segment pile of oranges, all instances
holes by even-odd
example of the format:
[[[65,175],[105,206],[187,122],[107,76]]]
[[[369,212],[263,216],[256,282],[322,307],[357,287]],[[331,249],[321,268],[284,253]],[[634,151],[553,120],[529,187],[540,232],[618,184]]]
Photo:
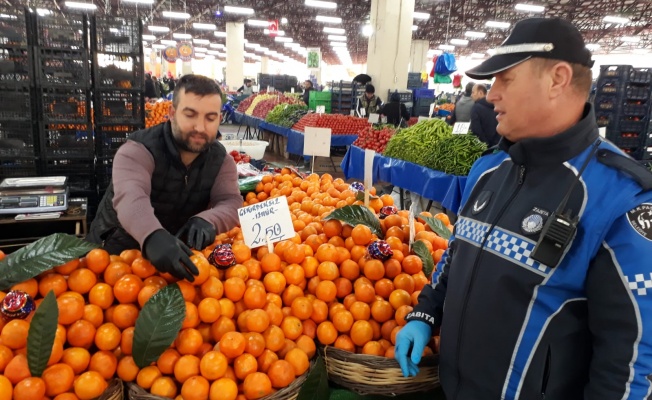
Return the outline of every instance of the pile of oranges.
[[[145,124],[146,128],[154,126],[167,121],[168,119],[169,108],[172,102],[168,100],[160,100],[155,102],[149,102],[145,103],[145,113],[146,111]]]
[[[0,400],[21,399],[83,400],[98,397],[113,377],[135,383],[152,394],[167,398],[239,400],[262,398],[288,386],[297,378],[308,371],[318,343],[358,353],[393,357],[395,338],[428,278],[423,272],[421,259],[411,253],[407,242],[409,235],[407,212],[403,211],[380,220],[384,238],[393,250],[393,256],[385,262],[367,257],[367,245],[377,238],[366,225],[351,226],[323,218],[337,207],[359,203],[346,183],[329,175],[311,175],[303,179],[284,169],[280,175],[266,177],[256,190],[246,196],[246,205],[276,196],[287,195],[296,234],[292,239],[275,243],[271,254],[267,246],[251,249],[245,245],[240,227],[216,236],[214,243],[190,257],[200,272],[193,283],[178,281],[169,275],[160,273],[136,250],[127,250],[118,255],[110,255],[102,249],[91,250],[84,258],[73,260],[13,287],[31,294],[39,305],[44,295],[53,289],[60,310],[57,333],[48,367],[40,378],[31,377],[26,358],[26,339],[31,316],[24,320],[0,321]],[[185,319],[175,341],[154,363],[141,369],[133,362],[132,353],[135,322],[142,307],[159,289],[173,282],[178,284],[186,305]],[[437,262],[449,244],[420,221],[415,223],[416,239],[424,242]],[[207,257],[218,244],[231,244],[236,264],[225,271],[208,264]],[[377,213],[383,206],[394,204],[390,195],[372,199],[369,208]],[[452,229],[446,216],[438,213],[437,217]]]

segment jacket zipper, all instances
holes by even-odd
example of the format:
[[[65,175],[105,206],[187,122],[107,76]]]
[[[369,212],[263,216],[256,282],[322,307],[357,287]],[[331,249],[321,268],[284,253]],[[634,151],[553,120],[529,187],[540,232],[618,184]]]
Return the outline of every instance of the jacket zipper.
[[[541,393],[541,399],[544,400],[546,397],[546,391],[549,379],[551,367],[551,351],[550,347],[548,347],[545,365],[544,366],[544,373],[542,382]]]
[[[468,300],[473,287],[478,264],[482,254],[485,245],[490,235],[502,216],[519,192],[524,182],[526,170],[524,165],[520,165],[518,174],[517,187],[491,224],[481,244],[480,249],[473,264],[472,271],[464,299],[460,322],[458,328],[458,335],[459,339],[456,348],[456,356],[457,382],[456,389],[451,399],[456,399],[460,388],[460,371],[459,362],[465,317],[468,304]]]

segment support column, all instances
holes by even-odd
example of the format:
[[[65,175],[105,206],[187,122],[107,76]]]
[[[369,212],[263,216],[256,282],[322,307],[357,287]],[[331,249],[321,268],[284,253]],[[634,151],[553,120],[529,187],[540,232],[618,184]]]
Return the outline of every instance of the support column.
[[[426,68],[426,64],[428,60],[427,55],[429,48],[429,40],[413,40],[412,43],[410,53],[410,72],[423,72]]]
[[[235,90],[241,86],[242,86],[244,78],[244,23],[240,22],[227,22],[226,27],[227,36],[226,41],[227,53],[226,62],[226,81],[229,88]]]
[[[183,61],[181,71],[182,75],[192,74],[193,73],[191,61]]]
[[[261,73],[264,74],[269,74],[269,57],[267,56],[262,56],[261,59]]]
[[[407,83],[408,66],[410,59],[410,48],[406,44],[411,43],[413,19],[415,0],[372,0],[371,5],[370,21],[373,31],[369,39],[367,63],[367,74],[371,76],[377,94],[383,101],[387,100],[388,90],[406,89]]]

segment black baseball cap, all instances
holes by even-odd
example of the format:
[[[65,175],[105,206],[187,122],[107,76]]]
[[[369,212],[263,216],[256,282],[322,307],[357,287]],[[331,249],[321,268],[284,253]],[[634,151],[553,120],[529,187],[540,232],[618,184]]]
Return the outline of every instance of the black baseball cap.
[[[509,36],[495,51],[494,55],[475,68],[467,71],[466,75],[473,79],[490,79],[495,74],[506,70],[532,58],[542,58],[553,59],[583,65],[590,68],[594,65],[591,56],[591,52],[587,49],[582,36],[578,29],[571,22],[557,18],[529,18],[517,22]]]

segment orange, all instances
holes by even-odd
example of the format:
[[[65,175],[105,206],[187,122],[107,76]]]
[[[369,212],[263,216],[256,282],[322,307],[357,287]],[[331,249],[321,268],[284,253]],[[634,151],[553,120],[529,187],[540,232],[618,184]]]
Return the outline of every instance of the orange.
[[[210,387],[209,398],[211,400],[236,400],[238,393],[238,388],[237,384],[233,380],[226,378],[222,378],[212,383]]]
[[[174,398],[177,394],[177,388],[176,384],[172,378],[163,376],[165,377],[160,377],[154,380],[150,389],[150,393],[153,395],[168,398]]]
[[[131,273],[131,267],[127,264],[123,262],[119,261],[109,263],[106,267],[103,272],[103,276],[104,282],[112,286],[123,276]],[[90,267],[89,265],[89,269],[94,270]]]
[[[298,245],[291,243],[283,252],[283,258],[286,262],[291,264],[293,263],[298,264],[302,262],[306,256],[305,252],[302,245]]]
[[[403,271],[411,275],[422,271],[423,267],[422,260],[418,256],[414,255],[408,255],[403,259],[402,266]]]
[[[270,367],[275,361],[279,360],[278,355],[274,352],[266,348],[261,355],[257,358],[258,368],[259,372],[267,373]]]
[[[357,301],[350,305],[349,311],[351,312],[352,316],[356,321],[361,320],[369,320],[371,314],[369,304],[359,301]]]
[[[161,354],[156,362],[156,366],[157,365],[162,374],[168,375],[172,375],[174,371],[174,367],[179,358],[182,356],[174,349],[168,348]]]
[[[144,286],[143,282],[138,276],[131,274],[126,274],[118,279],[114,285],[113,291],[115,297],[119,302],[124,304],[129,303],[134,303],[138,301],[138,296],[140,291]]]
[[[414,280],[411,275],[405,273],[401,273],[394,278],[393,282],[396,289],[401,289],[405,290],[409,294],[413,293],[415,289],[415,284]]]
[[[336,263],[331,261],[325,261],[320,263],[317,270],[317,276],[322,280],[328,280],[332,281],[339,277],[340,275],[338,267]]]
[[[44,382],[41,378],[34,377],[30,378],[27,378],[18,383],[13,389],[13,398],[17,400],[41,400],[45,396],[46,390],[46,386]]]
[[[119,346],[121,339],[121,333],[119,329],[112,323],[105,323],[96,330],[94,342],[98,349],[110,351],[115,349]]]
[[[244,295],[246,287],[244,280],[238,277],[233,277],[228,279],[224,283],[224,292],[226,297],[232,301],[235,302],[239,301]]]
[[[19,290],[29,294],[32,298],[36,298],[36,296],[39,292],[39,285],[36,279],[32,278],[21,283],[19,283],[11,287],[11,290]]]
[[[281,308],[276,304],[268,302],[264,309],[268,315],[269,319],[269,323],[275,325],[279,326],[284,318]]]
[[[281,294],[285,288],[287,283],[284,275],[281,272],[275,271],[266,274],[263,280],[265,288],[268,292],[277,294]]]
[[[13,358],[7,365],[3,375],[10,380],[11,383],[15,385],[22,380],[31,376],[26,356],[22,354],[16,354]]]
[[[375,293],[385,299],[389,299],[390,295],[394,290],[394,285],[391,279],[383,278],[375,282],[374,287]]]
[[[242,389],[243,393],[248,400],[257,399],[264,397],[272,393],[272,384],[270,378],[266,374],[259,372],[254,372],[246,377],[242,385]]]
[[[55,364],[47,368],[43,372],[41,377],[45,383],[47,396],[52,397],[70,390],[73,386],[73,382],[75,374],[71,366],[61,363],[59,364]]]
[[[155,275],[144,279],[143,283],[147,286],[155,286],[159,288],[159,289],[165,286],[167,286],[168,282],[161,276]]]
[[[286,279],[287,283],[295,285],[300,285],[305,282],[305,272],[302,266],[297,264],[290,264],[283,270],[283,274]]]
[[[92,249],[86,256],[86,264],[88,269],[97,274],[102,274],[110,263],[110,259],[109,254],[106,250],[102,249]]]
[[[365,262],[363,269],[364,274],[369,280],[376,281],[383,278],[385,274],[385,269],[383,264],[380,260],[372,259]]]
[[[343,333],[347,333],[350,329],[354,322],[354,318],[351,312],[346,310],[344,310],[335,314],[332,319],[333,324],[337,331]]]
[[[326,261],[337,262],[338,260],[338,254],[335,246],[328,243],[324,243],[319,246],[315,253],[315,258],[321,263]]]
[[[69,289],[78,293],[84,294],[88,293],[91,289],[97,282],[97,275],[90,270],[86,268],[80,268],[73,271],[70,275],[67,280]]]
[[[208,297],[216,299],[221,299],[223,295],[224,291],[223,283],[218,277],[214,276],[210,276],[201,286],[201,294],[203,298],[208,298]]]
[[[135,249],[129,249],[121,252],[119,256],[126,263],[130,265],[132,264],[134,260],[141,257],[142,255],[140,251]]]
[[[235,374],[238,379],[245,379],[247,375],[257,371],[258,367],[256,358],[252,355],[247,353],[243,353],[234,360],[233,366]]]
[[[286,338],[293,340],[297,339],[303,332],[303,326],[301,320],[298,318],[293,316],[285,317],[280,327],[281,327]]]
[[[298,348],[294,348],[286,354],[284,359],[291,364],[295,372],[295,376],[299,376],[306,372],[309,369],[310,363],[309,359],[306,353],[302,350]]]
[[[203,400],[208,399],[210,387],[208,380],[201,376],[193,376],[184,382],[181,389],[181,395],[184,400]]]
[[[404,326],[407,322],[404,318],[412,311],[413,307],[408,305],[402,305],[396,310],[395,314],[395,318],[399,326]]]
[[[281,259],[278,254],[272,253],[268,253],[263,256],[261,260],[261,268],[264,273],[275,272],[281,271]]]
[[[113,315],[113,322],[118,328],[123,329],[134,326],[137,319],[139,312],[139,308],[132,304],[120,304],[115,307]]]
[[[406,291],[402,289],[396,289],[390,294],[389,301],[392,306],[395,310],[404,305],[410,305],[411,301],[410,294]]]
[[[106,379],[108,380],[112,378],[116,371],[117,367],[117,359],[113,352],[107,351],[99,351],[92,354],[89,366],[89,370],[96,371]]]
[[[285,336],[284,331],[280,327],[276,326],[269,326],[263,334],[265,341],[266,349],[270,350],[274,352],[281,350],[284,346]]]
[[[243,334],[245,338],[246,342],[245,352],[250,354],[254,356],[254,357],[258,357],[262,354],[265,349],[265,339],[261,333],[253,332],[249,332]]]
[[[301,320],[306,320],[310,318],[313,312],[313,304],[308,298],[304,297],[298,297],[293,300],[291,307],[293,317],[294,316]]]
[[[203,255],[199,254],[195,254],[190,257],[190,259],[197,268],[199,274],[195,276],[192,285],[196,286],[200,286],[202,284],[207,280],[210,275],[210,270],[211,266]]]
[[[83,320],[90,322],[95,328],[99,327],[104,321],[104,314],[102,310],[99,306],[92,304],[88,304],[84,306]]]
[[[30,325],[27,321],[15,319],[8,322],[2,329],[0,336],[0,342],[11,349],[19,349],[25,347],[27,343],[27,337]]]
[[[375,292],[374,288],[371,284],[365,283],[360,283],[356,282],[354,286],[354,291],[356,300],[366,303],[372,302],[375,298]]]
[[[203,339],[200,332],[196,329],[192,328],[188,328],[180,331],[175,342],[176,348],[178,352],[182,355],[192,354],[196,354],[200,348],[203,343]]]
[[[117,370],[116,372],[118,377],[124,381],[129,382],[135,381],[139,372],[139,367],[135,363],[131,356],[124,356],[118,363]]]
[[[89,293],[88,298],[90,303],[98,306],[104,310],[108,309],[113,303],[114,299],[113,290],[111,286],[105,283],[96,283],[91,289]]]
[[[219,342],[222,338],[225,333],[235,331],[235,325],[234,321],[230,318],[224,315],[223,315],[218,318],[218,320],[212,324],[210,330],[211,336],[214,341]]]
[[[185,355],[181,357],[177,361],[174,367],[174,376],[177,381],[181,383],[185,382],[189,377],[200,375],[200,359],[193,355]]]
[[[380,323],[384,323],[390,319],[394,316],[394,310],[391,304],[387,301],[376,301],[372,303],[371,308],[371,314],[374,319],[375,320]]]
[[[80,400],[90,400],[100,396],[107,388],[108,384],[104,378],[98,373],[94,371],[89,371],[80,375],[74,382],[74,392]]]
[[[208,297],[202,300],[197,307],[199,318],[203,322],[208,323],[212,323],[216,321],[221,315],[221,309],[219,300],[214,298]]]
[[[140,307],[142,308],[149,299],[160,290],[160,288],[156,286],[150,285],[144,285],[142,289],[139,291],[137,300]]]
[[[142,279],[145,279],[153,275],[157,272],[156,268],[146,259],[141,257],[138,257],[132,261],[131,265],[132,273]]]
[[[54,267],[54,271],[59,274],[64,275],[68,275],[80,266],[80,259],[76,258],[56,267]]]
[[[7,365],[12,359],[13,358],[13,354],[12,350],[8,347],[4,345],[0,345],[0,374],[3,372]]]
[[[350,331],[350,335],[351,339],[356,346],[363,346],[373,338],[373,329],[369,321],[363,320],[357,320],[353,325]]]
[[[245,350],[246,344],[243,334],[239,332],[226,332],[219,341],[219,349],[223,354],[229,358],[235,358],[242,354]]]
[[[328,238],[337,237],[341,236],[342,234],[343,226],[342,228],[342,224],[339,220],[331,219],[333,220],[328,220],[323,223],[323,227],[324,233]]]
[[[351,236],[353,240],[356,245],[366,246],[370,242],[372,238],[372,233],[369,227],[360,224],[355,226],[351,232]]]
[[[254,332],[261,333],[266,330],[270,323],[270,316],[265,310],[261,309],[254,309],[256,310],[251,310],[247,318],[246,323],[247,330],[250,332]]]
[[[355,345],[351,339],[348,335],[340,335],[335,341],[333,345],[334,347],[351,352],[355,352]]]
[[[385,350],[382,346],[378,341],[368,341],[363,347],[361,352],[362,354],[366,354],[378,356],[384,356],[385,354]]]
[[[66,279],[61,275],[57,273],[53,273],[45,276],[40,279],[39,286],[39,294],[44,298],[51,289],[56,297],[57,297],[66,291],[68,287]]]
[[[279,389],[286,387],[295,379],[295,372],[293,366],[288,362],[284,360],[278,360],[273,362],[268,371],[267,374],[269,377],[273,387]]]
[[[316,334],[319,341],[321,343],[324,345],[329,345],[334,343],[337,337],[337,330],[332,322],[328,321],[324,321],[318,325]]]
[[[73,323],[67,330],[67,340],[70,345],[76,347],[81,347],[87,349],[89,349],[94,342],[95,334],[97,329],[89,322],[84,320],[80,320]]]
[[[318,323],[322,322],[326,320],[328,316],[328,305],[324,301],[319,299],[315,299],[312,303],[313,311],[310,318],[315,322]]]
[[[136,381],[139,386],[145,389],[150,389],[154,381],[158,378],[162,376],[160,370],[155,366],[147,366],[139,371],[137,375]]]
[[[254,259],[249,259],[243,263],[248,272],[248,275],[250,279],[257,279],[257,280],[261,279],[262,275],[262,271],[261,264],[258,260]]]
[[[346,260],[341,263],[340,268],[340,273],[342,277],[348,279],[352,281],[358,278],[360,272],[360,268],[357,262],[350,260]]]
[[[336,299],[337,292],[337,288],[335,284],[331,281],[322,281],[318,283],[315,294],[317,298],[324,301],[328,303]]]
[[[190,328],[194,328],[198,326],[200,322],[200,320],[197,306],[195,304],[185,301],[185,317],[182,323],[182,329]]]
[[[255,286],[246,289],[243,298],[245,306],[249,309],[259,309],[264,307],[266,303],[266,294],[265,289]]]
[[[304,334],[299,337],[296,341],[296,346],[307,354],[310,359],[315,355],[316,351],[316,347],[314,339]]]

